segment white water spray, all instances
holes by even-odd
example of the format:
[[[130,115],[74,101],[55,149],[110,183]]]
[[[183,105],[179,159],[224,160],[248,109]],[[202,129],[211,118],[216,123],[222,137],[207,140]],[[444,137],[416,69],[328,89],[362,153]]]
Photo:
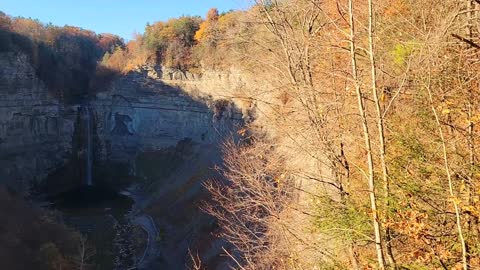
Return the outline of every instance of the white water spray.
[[[93,185],[92,174],[92,154],[93,156],[92,149],[91,128],[91,119],[90,115],[91,111],[90,112],[90,107],[87,105],[85,108],[85,115],[86,123],[87,129],[86,127],[87,132],[86,163],[86,183],[89,187]]]

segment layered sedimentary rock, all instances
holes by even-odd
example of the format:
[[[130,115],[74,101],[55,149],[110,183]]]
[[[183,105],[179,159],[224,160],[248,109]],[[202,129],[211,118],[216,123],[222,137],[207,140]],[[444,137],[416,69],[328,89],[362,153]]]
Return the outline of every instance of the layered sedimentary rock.
[[[18,190],[25,190],[31,180],[40,180],[46,177],[48,173],[65,162],[66,153],[70,151],[74,124],[75,114],[71,106],[65,106],[50,94],[44,84],[39,80],[25,55],[14,53],[1,53],[0,59],[0,181]]]
[[[160,79],[154,79],[148,76],[146,71],[139,71],[130,73],[114,82],[108,91],[97,94],[96,99],[90,103],[95,110],[98,131],[101,141],[105,142],[104,154],[106,158],[117,160],[127,160],[135,157],[135,153],[146,151],[155,150],[174,145],[181,140],[187,138],[199,143],[209,144],[216,143],[220,139],[232,133],[242,120],[242,114],[237,111],[231,102],[220,100],[215,101],[193,96],[179,88],[173,87],[163,83]]]
[[[148,69],[140,69],[118,78],[108,88],[85,100],[79,100],[78,104],[66,105],[51,95],[47,88],[37,76],[26,56],[18,53],[1,53],[0,58],[0,133],[0,181],[23,191],[33,179],[40,181],[66,163],[71,156],[80,155],[86,149],[72,149],[72,142],[75,146],[75,136],[82,133],[75,129],[81,128],[83,119],[79,112],[87,103],[94,116],[94,136],[98,138],[94,150],[100,159],[126,162],[135,168],[134,160],[138,153],[157,150],[177,144],[181,139],[188,138],[200,144],[212,144],[234,132],[235,128],[242,122],[242,115],[231,102],[224,100],[215,100],[201,97],[164,83],[164,76],[157,77]],[[189,79],[192,83],[196,81],[203,87],[201,78],[193,76],[182,78],[171,77],[180,81]]]

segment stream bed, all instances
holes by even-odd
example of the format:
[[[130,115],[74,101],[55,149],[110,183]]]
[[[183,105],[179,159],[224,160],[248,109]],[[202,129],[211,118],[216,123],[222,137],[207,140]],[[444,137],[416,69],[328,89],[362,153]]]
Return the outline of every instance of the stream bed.
[[[107,270],[113,269],[117,270],[130,269],[136,264],[137,258],[137,248],[134,230],[132,211],[134,201],[127,196],[120,193],[115,190],[107,188],[87,185],[53,196],[49,198],[53,208],[61,212],[63,217],[65,224],[77,230],[87,237],[87,242],[92,246],[92,257],[90,262],[92,269]]]

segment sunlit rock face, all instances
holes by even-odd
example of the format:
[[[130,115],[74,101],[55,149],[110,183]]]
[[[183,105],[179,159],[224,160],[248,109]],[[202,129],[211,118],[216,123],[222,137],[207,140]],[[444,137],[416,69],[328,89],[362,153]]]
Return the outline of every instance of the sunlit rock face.
[[[39,80],[25,55],[14,53],[0,53],[0,60],[0,182],[3,182],[16,189],[23,190],[29,181],[42,179],[59,164],[63,163],[67,152],[70,151],[73,131],[75,113],[69,106],[65,106],[49,93],[43,83]]]
[[[188,138],[197,143],[204,144],[214,144],[223,138],[235,133],[235,129],[242,121],[242,116],[229,101],[216,101],[195,97],[179,88],[165,85],[161,76],[156,79],[151,70],[141,69],[115,79],[109,88],[89,98],[88,102],[94,116],[95,136],[98,140],[93,149],[101,160],[109,160],[126,162],[134,168],[133,162],[138,154],[145,151],[153,151],[175,145],[181,140]],[[82,149],[72,149],[72,142],[79,139],[74,137],[80,131],[74,132],[82,125],[78,123],[78,110],[87,102],[78,100],[78,104],[65,105],[52,95],[36,75],[26,56],[13,53],[2,53],[0,57],[0,131],[0,181],[20,189],[26,186],[29,181],[43,179],[49,174],[65,164],[72,155],[81,155]]]

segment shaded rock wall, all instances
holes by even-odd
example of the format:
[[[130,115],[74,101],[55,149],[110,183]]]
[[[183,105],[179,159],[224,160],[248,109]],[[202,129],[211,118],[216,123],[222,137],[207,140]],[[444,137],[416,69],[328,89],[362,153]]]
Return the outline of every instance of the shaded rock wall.
[[[131,161],[135,154],[140,152],[161,149],[165,147],[174,145],[179,141],[185,138],[189,138],[198,143],[211,144],[216,142],[234,132],[236,126],[241,125],[242,115],[234,108],[233,103],[225,102],[219,108],[218,101],[195,98],[182,90],[165,84],[160,80],[153,79],[140,72],[132,72],[114,82],[110,89],[97,95],[96,99],[91,103],[97,115],[97,125],[100,138],[105,142],[104,154],[106,158],[116,160]]]
[[[45,86],[37,77],[34,69],[29,63],[25,55],[14,53],[0,53],[0,60],[0,182],[8,183],[12,187],[18,190],[24,190],[30,181],[43,179],[53,170],[65,161],[65,155],[70,149],[75,115],[72,108],[65,106],[49,94]]]
[[[175,145],[184,138],[189,138],[200,144],[214,144],[223,138],[235,133],[235,129],[243,122],[242,113],[236,109],[233,103],[225,100],[217,101],[187,92],[177,87],[165,84],[163,76],[157,77],[149,69],[141,69],[115,79],[111,86],[90,99],[88,103],[95,117],[95,136],[99,138],[95,146],[96,155],[102,160],[109,160],[129,163],[134,174],[135,159],[138,154],[147,151],[153,151]],[[21,190],[28,186],[28,182],[34,180],[40,181],[49,174],[62,167],[75,154],[81,155],[82,149],[72,149],[73,136],[82,132],[75,132],[78,111],[85,104],[84,100],[72,105],[66,105],[50,95],[44,84],[39,80],[25,55],[12,53],[1,53],[0,58],[0,133],[0,181]],[[191,76],[191,84],[197,83],[205,89],[209,84],[202,84],[201,78]],[[178,82],[184,82],[186,78],[179,77]]]

